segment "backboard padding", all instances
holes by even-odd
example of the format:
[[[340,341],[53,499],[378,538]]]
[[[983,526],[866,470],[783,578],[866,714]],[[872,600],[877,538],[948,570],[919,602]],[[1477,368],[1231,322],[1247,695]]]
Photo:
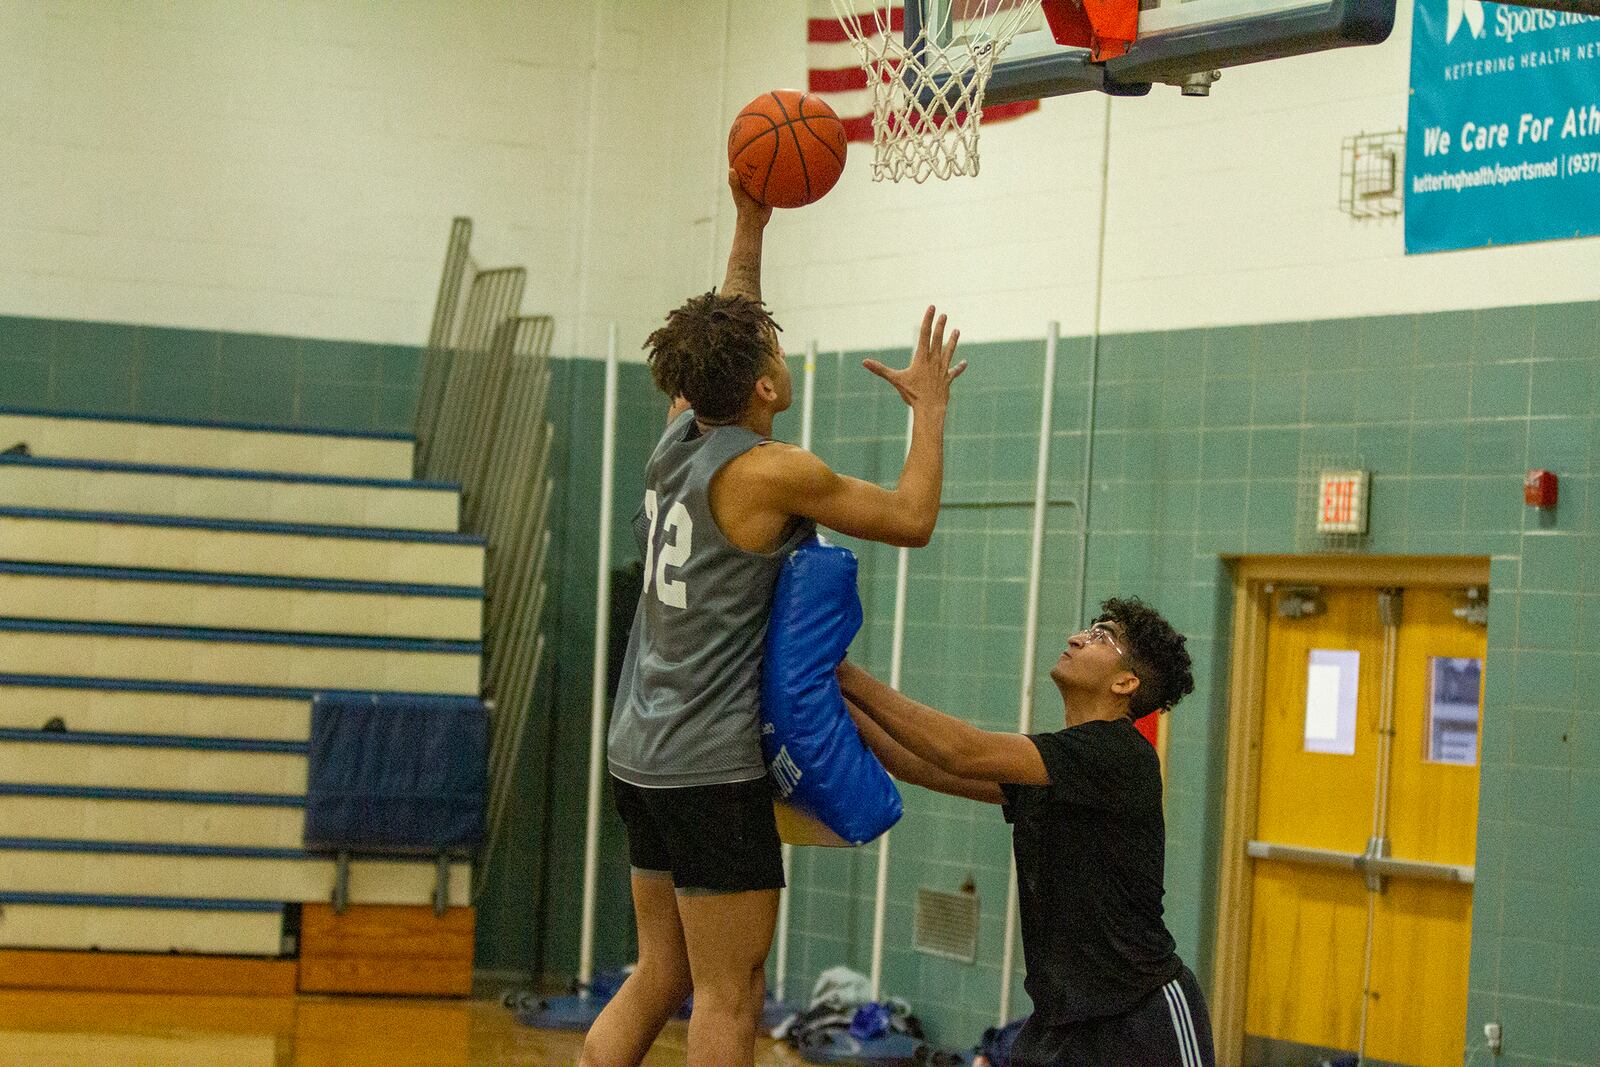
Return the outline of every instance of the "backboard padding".
[[[1141,0],[1140,37],[1126,55],[1101,64],[1091,64],[1086,49],[1058,46],[1041,17],[1012,41],[995,67],[984,100],[991,105],[1092,90],[1137,96],[1152,82],[1178,82],[1190,74],[1349,46],[1382,43],[1392,30],[1397,0]],[[1009,4],[1012,0],[907,0],[905,20],[906,41],[912,42],[924,24],[943,25],[946,12],[953,14],[951,34],[960,35],[964,5]]]

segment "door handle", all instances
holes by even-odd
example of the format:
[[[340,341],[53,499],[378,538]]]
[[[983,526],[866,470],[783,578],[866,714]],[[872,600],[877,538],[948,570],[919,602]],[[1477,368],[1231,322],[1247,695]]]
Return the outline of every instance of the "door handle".
[[[1471,865],[1457,865],[1390,857],[1372,857],[1362,856],[1357,870],[1381,876],[1409,878],[1467,884],[1473,884],[1475,880],[1475,867]]]
[[[1253,858],[1280,860],[1303,864],[1353,870],[1359,870],[1358,863],[1362,858],[1361,854],[1294,845],[1281,844],[1252,840],[1247,843],[1247,855]]]
[[[1247,855],[1253,858],[1281,860],[1288,862],[1350,870],[1363,875],[1420,879],[1473,885],[1475,879],[1475,866],[1447,864],[1391,857],[1378,857],[1367,854],[1251,840],[1247,845]]]

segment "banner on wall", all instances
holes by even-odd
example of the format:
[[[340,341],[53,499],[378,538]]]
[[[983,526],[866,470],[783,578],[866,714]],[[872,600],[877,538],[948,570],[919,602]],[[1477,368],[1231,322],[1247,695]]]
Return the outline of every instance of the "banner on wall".
[[[1587,236],[1600,234],[1600,17],[1472,0],[1415,0],[1405,183],[1405,241],[1407,254]]]

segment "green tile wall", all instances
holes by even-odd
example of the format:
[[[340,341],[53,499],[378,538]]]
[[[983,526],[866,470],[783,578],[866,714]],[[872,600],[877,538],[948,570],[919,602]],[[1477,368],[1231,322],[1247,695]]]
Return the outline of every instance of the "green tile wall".
[[[556,444],[551,558],[556,566],[545,624],[551,643],[514,788],[519,808],[512,815],[507,843],[486,875],[477,931],[477,966],[488,969],[526,972],[564,983],[577,974],[587,791],[602,428],[605,366],[596,360],[553,361],[550,409]],[[639,559],[629,525],[642,497],[644,466],[665,424],[666,400],[656,393],[643,364],[620,366],[611,558],[613,569]],[[633,962],[636,952],[624,834],[608,789],[602,798],[595,962],[597,970]]]
[[[422,356],[420,347],[117,324],[0,316],[0,406],[184,419],[260,423],[321,429],[404,432],[411,430]]]
[[[1075,597],[1082,514],[1088,504],[1088,600],[1135,591],[1160,605],[1192,638],[1198,690],[1173,716],[1168,789],[1168,917],[1186,960],[1208,982],[1221,806],[1228,606],[1222,554],[1308,551],[1296,521],[1304,466],[1323,456],[1359,456],[1374,473],[1371,552],[1489,554],[1492,558],[1490,643],[1468,1039],[1496,1018],[1506,1026],[1507,1063],[1571,1066],[1600,1058],[1600,810],[1600,537],[1594,476],[1600,461],[1600,303],[1109,336],[1101,342],[1090,492],[1083,490],[1090,347],[1083,337],[1061,340],[1052,434],[1039,677],[1081,611]],[[964,347],[973,367],[957,387],[947,446],[946,510],[932,545],[912,555],[904,686],[914,695],[998,729],[1016,725],[1029,518],[1043,341]],[[0,317],[0,404],[349,429],[405,430],[421,355],[417,348]],[[569,977],[576,967],[589,703],[602,369],[596,361],[558,362],[551,400],[560,443],[550,666],[521,769],[512,840],[487,874],[479,925],[479,965]],[[996,811],[906,788],[906,817],[892,836],[885,990],[910,999],[938,1041],[965,1045],[993,1020],[998,992],[1009,839]],[[867,969],[877,848],[796,851],[788,989],[802,997],[820,970],[839,963]],[[858,366],[862,353],[819,356],[814,448],[839,470],[889,483],[897,474],[904,446],[904,406]],[[911,951],[909,901],[916,885],[955,889],[970,877],[982,901],[979,961],[967,965]],[[623,367],[614,562],[635,555],[626,526],[664,406],[640,365]],[[620,965],[634,952],[622,836],[606,798],[597,964]],[[877,671],[888,671],[895,552],[856,544],[869,619],[853,653]],[[1521,474],[1538,465],[1561,474],[1562,507],[1551,516],[1520,504]],[[1046,680],[1032,702],[1039,729],[1059,723],[1059,702]],[[777,436],[798,440],[798,403],[779,421]]]
[[[1303,497],[1302,471],[1322,457],[1357,456],[1374,472],[1372,552],[1490,554],[1492,603],[1469,1040],[1493,1019],[1505,1024],[1510,1063],[1600,1063],[1600,796],[1600,654],[1600,507],[1593,476],[1600,459],[1600,303],[1109,336],[1101,343],[1089,514],[1088,599],[1134,591],[1157,603],[1190,636],[1198,689],[1172,717],[1168,791],[1168,919],[1187,961],[1209,983],[1224,757],[1229,589],[1221,554],[1314,551],[1296,519]],[[998,729],[1015,725],[1028,511],[1005,503],[1030,494],[1043,343],[966,347],[973,368],[958,385],[947,450],[947,502],[990,502],[989,508],[947,508],[932,545],[912,555],[904,686],[915,696]],[[965,1045],[994,1020],[1006,884],[1006,830],[994,812],[907,788],[906,817],[892,836],[885,990],[911,999],[937,1040]],[[797,852],[788,985],[803,992],[821,969],[841,962],[865,970],[870,952],[876,849]],[[1079,612],[1073,601],[1088,377],[1087,342],[1070,338],[1061,343],[1052,442],[1040,675]],[[904,408],[858,368],[860,353],[820,358],[815,449],[841,470],[889,482],[903,449]],[[917,884],[952,890],[971,876],[983,910],[978,963],[953,963],[911,951],[909,898]],[[863,548],[862,590],[870,618],[854,653],[877,670],[887,670],[894,553]],[[1562,507],[1544,516],[1521,505],[1522,472],[1541,465],[1561,474]],[[1034,700],[1037,725],[1059,723],[1059,703],[1047,681]]]
[[[912,554],[901,683],[915,696],[997,730],[1017,728],[1033,481],[1041,412],[1042,342],[965,346],[971,369],[958,385],[948,425],[945,506],[933,544]],[[995,1023],[1001,976],[1004,907],[1009,883],[1009,836],[997,809],[905,787],[905,817],[891,835],[883,990],[910,1000],[936,1040],[961,1043]],[[842,962],[864,972],[870,964],[878,845],[852,850],[796,850],[788,986],[802,998],[819,971]],[[1049,515],[1039,655],[1053,661],[1077,612],[1076,577],[1087,344],[1080,339],[1060,345]],[[898,475],[905,449],[905,408],[892,391],[859,367],[862,352],[819,357],[814,446],[838,470],[891,484]],[[911,950],[912,902],[918,885],[954,892],[971,880],[981,906],[978,962],[969,965]],[[843,539],[862,557],[860,587],[868,618],[851,654],[884,677],[890,670],[896,551]],[[1034,720],[1046,728],[1060,723],[1060,702],[1047,682],[1032,702]],[[1014,1004],[1027,1009],[1017,965]],[[904,352],[872,354],[903,363]]]

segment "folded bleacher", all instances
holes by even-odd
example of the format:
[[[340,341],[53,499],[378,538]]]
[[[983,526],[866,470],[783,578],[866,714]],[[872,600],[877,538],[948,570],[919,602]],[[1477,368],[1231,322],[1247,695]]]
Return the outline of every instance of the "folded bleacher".
[[[332,900],[337,862],[302,846],[311,701],[323,693],[376,693],[475,703],[481,691],[484,542],[458,532],[460,494],[453,484],[412,479],[412,442],[399,435],[342,434],[0,410],[0,453],[0,487],[0,952],[176,953],[290,962],[300,949],[299,908]],[[348,868],[348,902],[433,913],[437,863],[424,855],[357,856]],[[470,905],[470,864],[460,855],[448,862],[448,905],[453,911]],[[469,936],[451,940],[470,974]],[[37,954],[26,973],[41,973]]]

